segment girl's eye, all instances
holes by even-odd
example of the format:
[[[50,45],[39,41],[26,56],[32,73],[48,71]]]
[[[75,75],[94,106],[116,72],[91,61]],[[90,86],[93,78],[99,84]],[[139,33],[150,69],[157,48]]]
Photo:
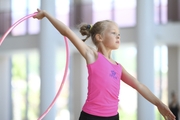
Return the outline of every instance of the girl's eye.
[[[112,34],[116,35],[115,31],[114,33],[113,31]]]
[[[120,36],[120,34],[115,33],[117,32],[112,32],[113,36],[114,35]]]

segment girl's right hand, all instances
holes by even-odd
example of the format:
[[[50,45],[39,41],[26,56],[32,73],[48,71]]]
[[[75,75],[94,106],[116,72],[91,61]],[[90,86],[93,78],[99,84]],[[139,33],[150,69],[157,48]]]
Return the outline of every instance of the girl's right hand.
[[[176,120],[175,116],[174,115],[166,105],[162,103],[160,103],[157,107],[159,111],[164,118],[166,120]]]
[[[33,15],[33,18],[39,19],[39,20],[44,18],[45,16],[45,11],[38,9],[37,8],[37,13],[34,17]]]

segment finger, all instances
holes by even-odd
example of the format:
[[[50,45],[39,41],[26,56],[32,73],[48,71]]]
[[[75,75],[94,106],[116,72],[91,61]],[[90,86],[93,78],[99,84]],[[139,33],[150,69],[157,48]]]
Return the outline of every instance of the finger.
[[[163,119],[168,120],[168,117],[166,116],[163,117],[165,118]]]
[[[171,119],[169,120],[176,120],[176,118],[173,114],[173,117],[172,114],[169,118]]]
[[[37,8],[37,11],[40,12],[40,10],[41,9]]]
[[[36,15],[34,15],[33,17],[35,20],[36,16]]]
[[[169,115],[168,120],[175,120],[175,117],[171,116],[170,117]]]
[[[36,16],[35,14],[33,17],[34,19],[38,17]]]
[[[173,113],[169,113],[169,118],[172,118],[170,119],[175,120],[175,117]]]
[[[33,16],[33,18],[37,18],[37,14]],[[37,11],[39,11],[35,13],[37,13],[41,10],[37,8]]]

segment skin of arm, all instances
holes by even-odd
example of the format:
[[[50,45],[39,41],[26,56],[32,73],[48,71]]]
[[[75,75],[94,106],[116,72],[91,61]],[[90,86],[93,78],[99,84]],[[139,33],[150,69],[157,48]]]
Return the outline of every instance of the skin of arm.
[[[155,105],[158,106],[156,105],[160,104],[161,101],[144,85],[142,84],[136,79],[131,75],[123,68],[121,69],[123,69],[122,72],[122,78],[121,76],[122,81],[129,85],[130,86],[135,89],[145,98],[150,102]]]
[[[136,90],[146,99],[157,107],[159,111],[163,116],[165,119],[166,120],[175,120],[175,116],[173,114],[166,105],[159,100],[146,86],[141,83],[131,75],[122,67],[122,74],[121,78],[123,82],[124,82],[128,85],[135,89]]]
[[[78,36],[68,27],[63,23],[54,17],[52,16],[47,12],[46,11],[37,9],[38,12],[39,13],[32,18],[43,19],[45,17],[49,20],[52,25],[64,36],[68,37],[68,38],[74,45],[85,59],[87,59],[87,55],[88,51],[90,53],[92,53],[92,51]]]

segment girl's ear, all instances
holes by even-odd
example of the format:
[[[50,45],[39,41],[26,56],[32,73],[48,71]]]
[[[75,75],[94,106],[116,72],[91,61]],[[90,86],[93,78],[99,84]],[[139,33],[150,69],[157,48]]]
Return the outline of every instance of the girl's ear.
[[[100,42],[102,41],[102,37],[101,34],[96,34],[95,37],[96,40]]]

